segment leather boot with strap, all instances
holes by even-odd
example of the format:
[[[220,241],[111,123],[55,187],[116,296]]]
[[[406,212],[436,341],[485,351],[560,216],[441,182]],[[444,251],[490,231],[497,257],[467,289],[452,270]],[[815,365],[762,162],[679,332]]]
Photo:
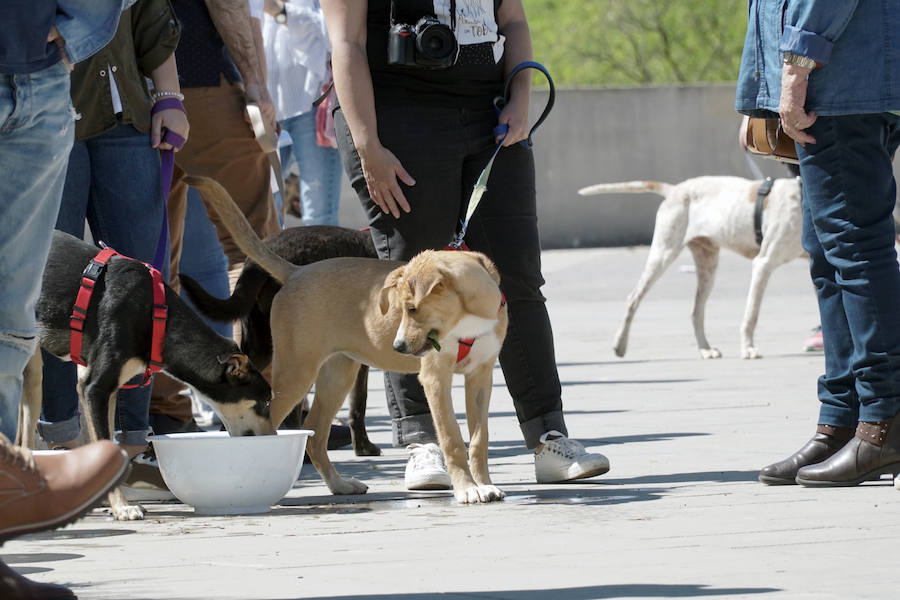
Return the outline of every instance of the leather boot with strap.
[[[789,457],[779,462],[764,467],[759,474],[759,482],[769,485],[795,485],[798,470],[808,465],[812,465],[826,460],[840,450],[853,436],[854,430],[849,427],[838,427],[818,424],[815,435],[800,449]]]
[[[900,413],[892,419],[887,421],[859,423],[854,438],[830,458],[818,464],[802,468],[798,471],[797,483],[807,487],[846,487],[855,486],[865,481],[877,479],[885,473],[900,474]]]
[[[0,559],[0,598],[7,600],[76,600],[76,595],[69,589],[58,585],[35,582],[24,577],[12,569]]]

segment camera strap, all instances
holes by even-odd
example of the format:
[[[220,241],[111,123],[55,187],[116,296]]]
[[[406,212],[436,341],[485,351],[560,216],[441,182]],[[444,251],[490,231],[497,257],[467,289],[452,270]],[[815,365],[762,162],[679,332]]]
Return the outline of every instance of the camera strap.
[[[447,248],[460,249],[464,244],[464,238],[470,220],[487,188],[487,184],[494,161],[501,148],[508,132],[508,126],[505,122],[497,125],[493,131],[495,138],[500,138],[489,160],[481,172],[474,186],[469,200],[465,217],[460,223],[460,230]],[[515,66],[506,78],[503,96],[494,97],[493,104],[498,116],[503,108],[508,102],[510,97],[510,84],[515,75],[525,69],[535,69],[541,71],[547,78],[550,90],[547,103],[536,123],[532,126],[526,139],[519,143],[528,148],[533,147],[533,135],[549,114],[555,102],[555,87],[552,79],[546,68],[539,63],[532,61],[526,61]]]
[[[451,29],[455,36],[456,32],[456,0],[450,0],[450,9]],[[390,0],[389,25],[392,26],[396,24],[396,0]]]

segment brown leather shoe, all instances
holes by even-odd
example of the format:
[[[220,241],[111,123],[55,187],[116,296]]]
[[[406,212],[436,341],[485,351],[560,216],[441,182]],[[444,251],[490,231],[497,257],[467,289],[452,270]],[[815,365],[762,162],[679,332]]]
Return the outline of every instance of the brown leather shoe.
[[[801,468],[797,475],[797,483],[807,487],[851,487],[868,480],[878,479],[883,474],[890,473],[896,476],[900,471],[900,414],[888,421],[859,423],[854,438],[830,458],[818,464]]]
[[[759,474],[759,482],[769,485],[795,485],[799,468],[826,460],[840,450],[853,436],[853,429],[848,427],[837,427],[819,424],[816,429],[816,433],[802,448],[786,459],[763,468]]]
[[[59,585],[39,583],[28,579],[16,572],[0,560],[0,598],[7,600],[77,600],[76,595],[69,589]]]
[[[126,477],[129,464],[127,456],[114,442],[103,440],[69,451],[33,456],[25,449],[16,447],[0,435],[0,541],[26,533],[52,529],[74,521],[95,505],[106,493]]]

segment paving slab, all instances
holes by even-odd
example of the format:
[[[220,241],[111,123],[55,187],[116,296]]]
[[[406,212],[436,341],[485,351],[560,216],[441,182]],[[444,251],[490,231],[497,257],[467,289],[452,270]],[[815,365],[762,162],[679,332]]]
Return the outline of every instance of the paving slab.
[[[68,585],[83,599],[152,599],[507,600],[626,598],[752,598],[761,600],[899,597],[900,495],[888,477],[853,488],[821,490],[763,486],[756,481],[759,467],[789,455],[812,435],[817,417],[816,380],[823,368],[822,354],[802,352],[801,344],[819,320],[805,261],[797,260],[774,271],[755,333],[762,360],[739,359],[739,328],[751,269],[747,260],[725,251],[707,311],[707,336],[724,358],[702,361],[695,347],[689,316],[696,283],[688,254],[683,254],[647,295],[635,318],[627,356],[620,359],[612,353],[612,339],[624,311],[624,302],[647,256],[647,247],[547,251],[542,257],[569,434],[611,458],[610,473],[582,483],[535,485],[531,454],[524,448],[511,401],[497,368],[490,423],[490,463],[493,479],[509,496],[499,504],[459,506],[448,492],[410,493],[402,488],[406,452],[393,447],[380,372],[370,374],[367,423],[372,439],[385,451],[381,457],[357,457],[347,449],[331,453],[338,470],[370,484],[367,495],[333,497],[310,466],[305,466],[297,486],[266,516],[195,517],[190,507],[177,503],[146,503],[146,521],[114,522],[102,507],[67,528],[10,541],[0,551],[5,562],[35,580]],[[462,380],[455,381],[455,406],[461,421],[464,413]]]

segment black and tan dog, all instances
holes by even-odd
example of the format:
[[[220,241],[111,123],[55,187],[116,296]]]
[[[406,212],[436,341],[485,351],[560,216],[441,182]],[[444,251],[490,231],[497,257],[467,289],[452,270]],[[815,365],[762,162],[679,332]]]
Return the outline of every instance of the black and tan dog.
[[[282,285],[251,259],[247,259],[231,296],[226,299],[219,299],[206,292],[200,284],[186,275],[179,275],[182,285],[197,309],[211,319],[228,322],[241,320],[241,348],[257,368],[264,370],[272,361],[272,337],[270,325],[271,302]],[[348,256],[378,258],[369,232],[334,226],[314,225],[288,228],[266,238],[263,242],[268,249],[295,265],[303,265],[331,258]],[[361,456],[381,455],[380,449],[368,439],[365,423],[369,366],[361,365],[349,400],[349,422],[352,444],[355,454]],[[299,418],[290,428],[297,428],[301,422]],[[289,421],[300,410],[289,414]]]
[[[143,373],[150,359],[152,329],[153,297],[149,271],[142,263],[114,255],[96,282],[84,323],[82,353],[87,366],[79,367],[78,390],[90,440],[111,438],[117,390],[134,376]],[[234,342],[217,334],[172,290],[166,285],[167,320],[162,350],[162,371],[193,387],[217,412],[231,435],[258,435],[275,433],[269,418],[271,387]],[[40,347],[65,360],[70,360],[70,319],[84,269],[97,253],[96,246],[55,230],[36,309]],[[35,426],[41,409],[41,353],[37,351],[26,368],[17,442],[34,448]],[[110,503],[116,520],[142,519],[143,508],[129,505],[119,489],[110,493]]]
[[[425,251],[406,263],[365,258],[333,258],[297,268],[271,251],[256,236],[223,187],[211,180],[191,177],[185,182],[201,190],[241,249],[283,285],[271,302],[273,354],[271,420],[276,426],[304,396],[315,381],[315,398],[305,426],[317,432],[308,442],[307,454],[333,494],[365,493],[367,486],[358,480],[341,478],[328,458],[326,448],[329,427],[362,364],[397,372],[419,373],[446,461],[456,499],[460,502],[487,502],[503,498],[504,493],[491,483],[487,466],[488,434],[487,419],[494,367],[506,332],[508,317],[499,287],[499,273],[484,254],[469,252]],[[470,435],[469,460],[452,404],[451,387],[453,373],[465,374],[467,423]],[[457,341],[474,337],[470,353],[458,362]]]

